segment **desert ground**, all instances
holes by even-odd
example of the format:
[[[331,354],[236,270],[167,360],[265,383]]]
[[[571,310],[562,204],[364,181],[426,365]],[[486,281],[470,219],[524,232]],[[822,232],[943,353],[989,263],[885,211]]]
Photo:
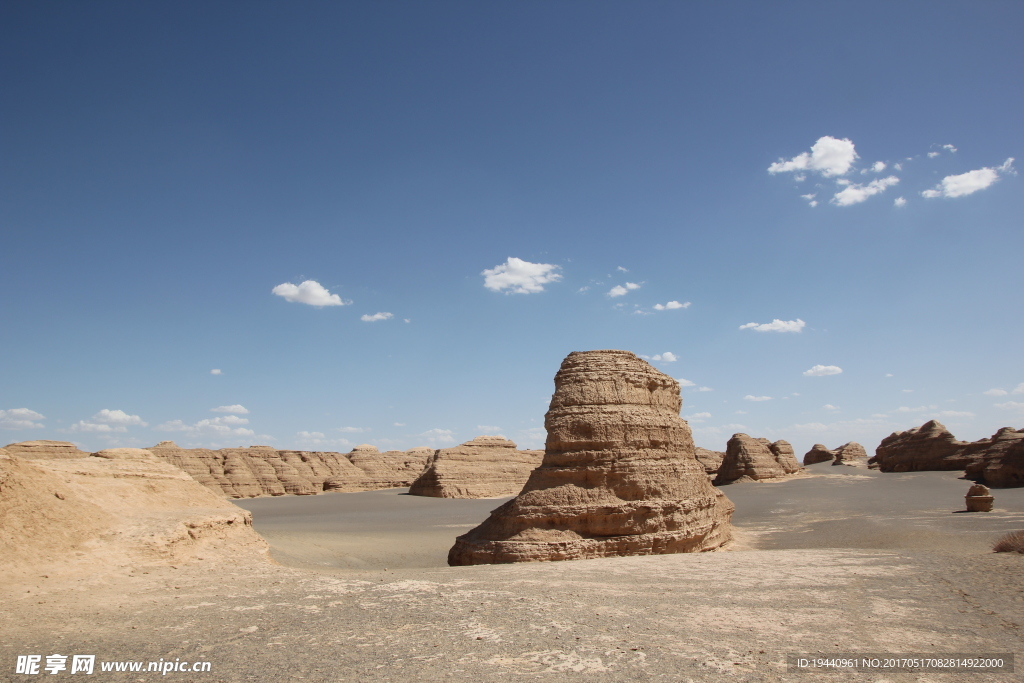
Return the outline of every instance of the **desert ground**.
[[[171,566],[122,566],[84,578],[33,577],[3,586],[0,629],[4,680],[35,680],[38,676],[11,674],[18,654],[95,654],[98,661],[207,661],[212,666],[204,673],[95,673],[96,680],[258,681],[555,680],[606,681],[1023,681],[1024,555],[991,552],[992,541],[1007,531],[1024,529],[1024,489],[998,489],[992,513],[961,513],[969,483],[957,472],[885,473],[824,463],[807,468],[807,476],[722,487],[735,504],[736,540],[726,552],[449,568],[444,561],[453,541],[506,499],[461,500],[408,497],[403,489],[233,501],[254,513],[254,527],[269,543],[277,564],[215,557]],[[788,673],[787,654],[1017,654],[1017,673]]]

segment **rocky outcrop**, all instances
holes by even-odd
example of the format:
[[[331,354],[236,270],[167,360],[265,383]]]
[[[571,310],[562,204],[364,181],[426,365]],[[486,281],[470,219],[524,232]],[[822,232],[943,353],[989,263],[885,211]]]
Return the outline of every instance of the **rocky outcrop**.
[[[408,451],[389,451],[382,453],[372,445],[364,444],[355,447],[347,456],[351,463],[364,472],[366,490],[372,490],[405,487],[410,486],[423,471],[434,451],[428,448],[415,448]]]
[[[627,351],[571,352],[555,376],[555,391],[545,418],[547,440],[542,465],[533,471],[519,495],[493,511],[486,521],[458,539],[448,555],[450,565],[566,560],[612,556],[658,554],[715,550],[730,540],[733,504],[709,482],[702,465],[696,461],[690,428],[679,416],[681,401],[678,382]]]
[[[173,441],[164,441],[149,449],[156,456],[182,469],[202,484],[231,498],[242,498],[266,495],[307,495],[330,491],[363,491],[369,488],[363,471],[352,464],[343,453],[279,450],[266,446],[257,446],[216,450],[179,448]]]
[[[967,512],[988,512],[992,511],[994,498],[991,494],[990,490],[985,486],[980,484],[974,484],[969,490],[965,497],[966,508]]]
[[[252,530],[250,513],[235,506],[193,480],[186,473],[140,449],[110,449],[100,457],[49,459],[28,459],[0,454],[0,583],[45,575],[101,576],[119,568],[174,564],[202,560],[209,562],[267,561],[268,545]]]
[[[777,479],[799,472],[801,468],[796,459],[791,445],[782,439],[773,443],[763,438],[753,438],[743,433],[733,434],[727,445],[726,453],[714,483],[718,485],[740,482]]]
[[[1002,488],[1024,486],[1024,429],[1018,430],[1008,427],[998,430],[992,437],[972,442],[959,441],[939,422],[932,420],[918,428],[894,433],[882,441],[869,463],[876,466],[884,472],[897,472],[935,470],[964,470],[966,477],[994,487]]]
[[[72,442],[45,440],[36,440],[9,444],[4,449],[8,454],[27,459],[59,459],[88,457],[90,453],[80,450]]]
[[[810,450],[805,455],[803,459],[803,465],[807,466],[823,462],[833,461],[835,458],[835,452],[829,449],[822,444],[814,444]]]
[[[725,456],[725,452],[709,450],[699,447],[695,447],[695,456],[699,463],[703,466],[708,477],[713,480],[716,476],[718,471]]]
[[[533,470],[540,465],[544,455],[544,451],[528,450],[518,450],[515,443],[501,436],[479,436],[455,448],[440,449],[432,457],[423,471],[411,486],[409,493],[415,495],[448,498],[484,498],[514,495],[520,492]]]
[[[832,466],[843,465],[858,467],[867,467],[867,454],[863,446],[856,442],[848,442],[835,450],[835,459]]]

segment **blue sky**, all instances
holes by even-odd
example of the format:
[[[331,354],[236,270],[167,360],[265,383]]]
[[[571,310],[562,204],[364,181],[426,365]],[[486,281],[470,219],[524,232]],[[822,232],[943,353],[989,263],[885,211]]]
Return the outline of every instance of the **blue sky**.
[[[938,417],[961,439],[981,439],[1003,426],[1024,427],[1022,215],[1024,3],[930,2],[825,3],[409,2],[7,2],[0,4],[0,286],[0,440],[69,439],[89,450],[172,439],[185,446],[267,445],[345,451],[364,441],[384,449],[451,445],[484,433],[503,433],[525,447],[542,447],[544,416],[560,361],[572,350],[631,349],[683,383],[684,409],[699,445],[720,450],[733,432],[791,440],[800,455],[816,443],[862,442],[871,451],[886,434]]]

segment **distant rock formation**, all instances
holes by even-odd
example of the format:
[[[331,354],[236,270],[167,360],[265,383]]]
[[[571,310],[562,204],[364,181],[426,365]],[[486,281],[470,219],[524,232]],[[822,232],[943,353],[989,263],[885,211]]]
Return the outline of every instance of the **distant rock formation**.
[[[182,449],[172,441],[164,441],[149,449],[156,456],[182,469],[202,484],[231,498],[243,498],[267,495],[307,495],[330,491],[368,491],[367,474],[350,462],[344,454],[328,452],[279,451],[267,446],[253,446],[249,448],[232,448],[215,451],[207,449]]]
[[[433,455],[420,475],[411,485],[409,493],[415,495],[448,498],[479,498],[500,497],[518,494],[534,469],[541,464],[545,451],[533,450],[518,450],[515,443],[501,436],[479,436],[455,448],[440,449]]]
[[[709,482],[702,465],[696,461],[689,425],[678,416],[682,404],[678,382],[626,351],[607,350],[569,353],[555,377],[555,392],[545,419],[547,442],[542,465],[532,472],[520,495],[494,510],[486,521],[458,539],[449,554],[449,565],[460,565],[582,559],[610,556],[658,554],[714,550],[730,540],[733,504]]]
[[[994,498],[991,494],[990,490],[985,486],[980,484],[974,484],[969,490],[965,497],[966,509],[969,512],[988,512],[992,511]]]
[[[835,459],[832,466],[843,465],[858,467],[867,467],[867,455],[866,451],[862,445],[856,442],[848,442],[835,450]]]
[[[763,438],[754,438],[742,433],[736,433],[728,442],[725,456],[714,483],[718,485],[750,481],[758,481],[781,478],[799,472],[802,468],[796,460],[792,447],[787,441],[780,440],[773,443]]]
[[[803,461],[804,466],[831,461],[833,465],[844,465],[862,467],[867,467],[867,454],[863,446],[856,442],[849,442],[835,449],[831,450],[822,444],[815,444],[805,455]]]
[[[434,453],[433,449],[420,447],[404,451],[389,451],[382,453],[372,445],[364,444],[355,447],[347,456],[351,463],[364,472],[365,478],[363,485],[369,490],[405,487],[410,486],[423,471],[428,461]]]
[[[958,441],[939,421],[931,420],[920,427],[892,434],[884,439],[876,449],[876,455],[868,461],[884,472],[898,472],[936,470],[964,470],[967,477],[975,479],[992,487],[1003,488],[1024,486],[1024,429],[1016,430],[1011,427],[1000,428],[992,437],[972,442]]]
[[[90,453],[79,450],[72,442],[45,440],[37,440],[9,444],[4,449],[8,454],[27,459],[59,459],[88,457]]]
[[[829,449],[823,444],[818,443],[813,445],[811,449],[804,456],[802,465],[807,466],[823,462],[833,461],[835,458],[835,452]]]
[[[0,585],[45,575],[101,576],[126,566],[144,567],[202,560],[206,562],[268,562],[268,546],[251,528],[251,515],[202,486],[178,468],[161,461],[141,449],[109,449],[100,457],[47,459],[0,455]]]
[[[699,447],[695,447],[695,456],[699,463],[703,466],[708,477],[713,480],[717,474],[725,455],[724,451],[715,451],[706,449]]]

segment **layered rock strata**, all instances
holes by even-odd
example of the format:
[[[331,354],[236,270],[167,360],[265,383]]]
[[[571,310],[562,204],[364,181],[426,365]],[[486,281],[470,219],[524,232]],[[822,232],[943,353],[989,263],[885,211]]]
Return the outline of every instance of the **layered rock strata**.
[[[813,445],[811,449],[804,455],[803,461],[803,465],[807,466],[823,462],[833,461],[835,458],[835,452],[827,448],[825,445],[819,443]]]
[[[351,463],[364,472],[365,477],[363,485],[369,490],[405,487],[410,486],[424,470],[428,460],[435,454],[432,448],[415,448],[408,451],[387,451],[382,453],[372,445],[364,444],[354,448],[347,456]]]
[[[725,456],[725,452],[706,449],[699,447],[695,447],[695,456],[699,463],[703,466],[708,477],[713,480],[715,478]]]
[[[754,438],[742,433],[736,433],[728,442],[725,456],[714,483],[718,485],[740,482],[765,480],[782,478],[799,472],[802,468],[796,460],[792,447],[787,441],[780,440],[773,443],[763,438]]]
[[[59,459],[88,457],[90,453],[80,450],[72,442],[45,440],[37,440],[10,444],[3,448],[8,454],[27,459]]]
[[[627,351],[606,350],[569,353],[555,377],[555,391],[545,418],[547,440],[542,465],[534,470],[519,495],[493,511],[486,521],[458,539],[448,555],[450,565],[566,560],[612,556],[658,554],[715,550],[730,540],[733,504],[709,482],[702,465],[696,460],[689,425],[679,417],[681,402],[678,382]]]
[[[251,515],[196,482],[182,470],[159,460],[143,449],[114,449],[100,452],[100,457],[49,459],[30,459],[0,454],[0,583],[44,575],[104,576],[119,568],[182,563],[201,559],[207,562],[268,561],[268,546],[251,528]]]
[[[959,441],[938,421],[932,420],[917,428],[894,433],[884,439],[876,449],[876,455],[868,461],[884,472],[898,472],[936,470],[964,470],[967,477],[996,488],[1019,487],[1024,485],[1024,429],[1016,430],[1011,427],[1000,428],[992,437],[972,442]]]
[[[217,450],[180,448],[172,441],[164,441],[149,449],[156,456],[182,469],[202,484],[231,498],[241,498],[284,494],[307,495],[330,491],[363,491],[369,488],[365,473],[350,462],[344,454],[330,452],[280,451],[268,446],[253,446],[249,448],[233,448]]]
[[[834,450],[835,458],[832,466],[843,465],[858,467],[867,467],[867,455],[866,451],[862,445],[856,442],[849,442]]]
[[[969,512],[988,512],[992,511],[994,498],[991,494],[990,490],[985,486],[980,484],[975,484],[969,490],[965,497],[966,509]]]
[[[545,451],[531,450],[518,450],[515,443],[501,436],[479,436],[455,448],[440,449],[433,455],[423,471],[411,486],[409,493],[415,495],[448,498],[477,498],[500,497],[519,494],[534,468],[540,465]]]

